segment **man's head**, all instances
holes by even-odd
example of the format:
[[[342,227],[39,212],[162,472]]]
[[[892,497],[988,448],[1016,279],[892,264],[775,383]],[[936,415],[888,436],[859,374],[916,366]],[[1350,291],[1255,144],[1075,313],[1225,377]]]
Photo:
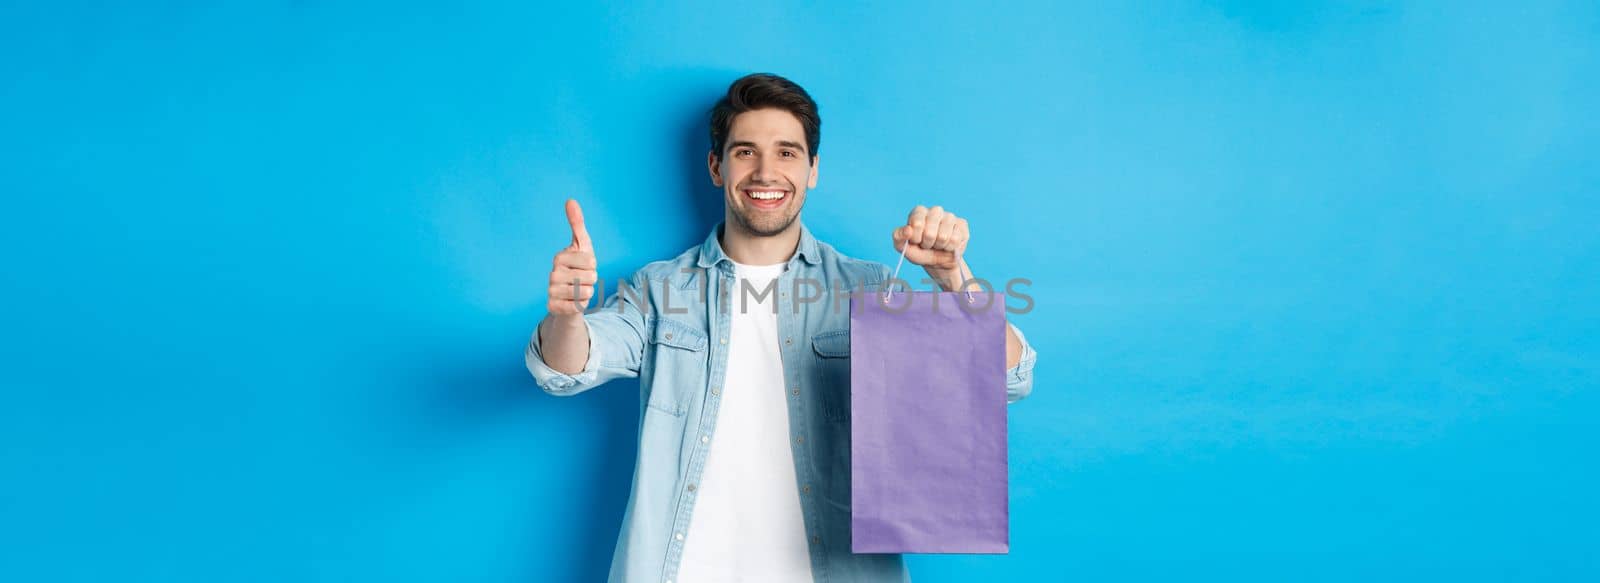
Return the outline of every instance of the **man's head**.
[[[714,184],[724,189],[727,224],[757,236],[774,236],[792,227],[804,204],[807,189],[816,187],[820,120],[815,103],[803,88],[784,78],[768,74],[754,74],[736,80],[712,109],[710,122],[711,150],[708,156],[708,168]]]

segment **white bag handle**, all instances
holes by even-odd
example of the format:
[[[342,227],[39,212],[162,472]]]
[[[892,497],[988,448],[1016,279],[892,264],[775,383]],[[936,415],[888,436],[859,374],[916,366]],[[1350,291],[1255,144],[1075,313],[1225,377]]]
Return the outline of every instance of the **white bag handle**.
[[[889,284],[898,278],[898,274],[905,258],[905,253],[909,246],[909,238],[902,246],[900,253],[899,258],[889,281],[885,282],[885,291],[881,298],[883,303],[887,304],[891,297],[893,291]],[[971,290],[964,292],[970,304],[975,302]],[[963,269],[963,283],[971,280],[970,275]]]

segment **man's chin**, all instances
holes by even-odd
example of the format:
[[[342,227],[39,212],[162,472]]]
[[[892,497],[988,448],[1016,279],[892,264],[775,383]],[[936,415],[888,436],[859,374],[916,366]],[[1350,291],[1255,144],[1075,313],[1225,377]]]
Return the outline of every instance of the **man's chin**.
[[[774,217],[750,217],[742,215],[735,215],[746,231],[755,236],[762,237],[769,237],[778,235],[789,229],[798,218],[798,213],[780,220]]]

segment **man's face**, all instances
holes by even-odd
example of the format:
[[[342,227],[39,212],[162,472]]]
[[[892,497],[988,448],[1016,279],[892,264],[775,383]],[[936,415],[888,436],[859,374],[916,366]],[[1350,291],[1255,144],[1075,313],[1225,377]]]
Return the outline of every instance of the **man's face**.
[[[777,109],[761,109],[742,113],[734,117],[720,162],[714,153],[708,156],[708,163],[713,182],[724,190],[728,221],[757,236],[774,236],[791,227],[803,207],[807,189],[815,187],[817,179],[815,160],[807,150],[804,130],[798,119],[786,111]]]

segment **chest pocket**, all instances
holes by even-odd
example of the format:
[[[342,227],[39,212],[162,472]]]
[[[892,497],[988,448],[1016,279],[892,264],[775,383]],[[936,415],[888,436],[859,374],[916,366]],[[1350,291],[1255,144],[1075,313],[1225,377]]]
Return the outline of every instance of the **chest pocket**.
[[[813,336],[812,343],[819,370],[818,386],[821,394],[824,414],[828,421],[849,421],[850,377],[850,334],[848,329],[821,332]]]
[[[694,352],[703,351],[707,345],[707,335],[681,322],[668,319],[660,319],[654,329],[653,340],[657,344]]]
[[[686,392],[703,390],[707,371],[707,354],[708,338],[706,334],[685,323],[669,319],[658,319],[655,324],[650,341],[653,349],[650,357],[651,377],[662,382],[649,382],[652,392],[647,406],[675,416],[685,414]]]

